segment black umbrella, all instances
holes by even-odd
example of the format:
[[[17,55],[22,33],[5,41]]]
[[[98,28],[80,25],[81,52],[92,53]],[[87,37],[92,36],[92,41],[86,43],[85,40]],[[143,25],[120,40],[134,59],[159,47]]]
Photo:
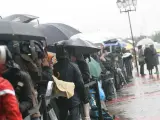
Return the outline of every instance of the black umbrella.
[[[6,21],[0,20],[0,40],[44,40],[45,38],[38,30],[31,25],[23,23],[16,22]]]
[[[72,36],[81,32],[77,30],[72,27],[69,26],[64,24],[58,23],[53,23],[51,24],[41,24],[38,26],[37,27],[43,34],[46,38],[47,43],[48,45],[52,45],[52,44],[62,40],[67,40]]]
[[[56,45],[61,45],[68,49],[72,48],[70,49],[74,51],[71,52],[74,52],[76,54],[89,54],[97,52],[101,49],[97,47],[92,43],[88,41],[83,40],[78,38],[75,39],[65,40],[57,42]],[[53,44],[52,46],[54,46]]]
[[[110,39],[105,41],[104,40],[104,44],[108,44],[117,43],[118,41],[118,39]]]
[[[27,23],[31,22],[31,21],[39,18],[39,17],[31,15],[23,14],[13,14],[15,15],[11,15],[4,18],[1,20],[13,21],[18,22]]]

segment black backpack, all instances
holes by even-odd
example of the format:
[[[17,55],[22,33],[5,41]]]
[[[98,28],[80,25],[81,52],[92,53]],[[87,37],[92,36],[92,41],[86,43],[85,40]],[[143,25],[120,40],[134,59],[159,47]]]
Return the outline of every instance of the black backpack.
[[[21,41],[17,41],[13,40],[11,41],[0,41],[1,46],[2,45],[6,45],[11,53],[14,61],[16,63],[19,65],[21,70],[29,73],[33,81],[34,84],[35,82],[36,84],[37,80],[41,80],[42,76],[42,72],[41,63],[40,61],[44,58],[46,53],[44,49],[45,46],[43,45],[46,44],[42,41],[31,40]]]

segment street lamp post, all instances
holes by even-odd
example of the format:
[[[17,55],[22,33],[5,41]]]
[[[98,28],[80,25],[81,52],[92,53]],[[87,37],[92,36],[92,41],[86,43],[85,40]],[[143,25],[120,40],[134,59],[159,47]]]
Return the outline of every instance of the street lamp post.
[[[137,60],[137,56],[135,46],[135,41],[134,40],[132,28],[130,16],[130,12],[135,11],[136,11],[137,0],[117,0],[117,5],[120,10],[120,13],[123,13],[124,12],[128,14],[129,23],[130,27],[131,37],[132,37],[133,45],[135,56],[136,66],[138,76],[139,74],[139,70]]]

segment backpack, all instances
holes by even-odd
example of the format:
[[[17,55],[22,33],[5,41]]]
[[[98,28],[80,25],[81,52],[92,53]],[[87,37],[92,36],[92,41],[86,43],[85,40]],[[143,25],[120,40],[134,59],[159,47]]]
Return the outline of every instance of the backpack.
[[[95,110],[91,109],[90,114],[91,120],[99,120],[99,115],[98,110]],[[114,116],[112,116],[106,111],[102,109],[102,115],[104,119],[105,120],[114,120]]]
[[[13,58],[14,61],[19,65],[21,70],[24,71],[28,72],[30,75],[33,81],[33,83],[36,83],[37,81],[42,79],[42,73],[41,62],[40,62],[45,56],[44,43],[41,41],[30,40],[28,41],[9,41],[7,45],[9,50],[11,51]]]
[[[42,73],[41,70],[42,70],[41,65],[39,61],[44,58],[45,54],[45,52],[43,44],[41,41],[29,40],[31,41],[18,41],[12,40],[14,41],[9,40],[7,41],[0,41],[1,46],[2,45],[6,45],[11,53],[14,62],[19,65],[20,69],[20,73],[26,72],[27,74],[28,72],[31,77],[32,81],[30,82],[36,83],[37,80],[41,80]],[[32,89],[33,97],[32,95],[33,108],[38,108],[37,107],[37,104],[38,102],[36,98],[35,99],[36,95],[34,89],[35,85],[34,87],[32,83],[31,84]],[[17,91],[17,96],[18,94],[18,90],[22,89],[18,86],[16,86],[15,90]],[[8,68],[12,68],[16,67],[13,65],[11,63],[9,67],[8,66],[8,62],[7,65]],[[36,113],[37,112],[39,111],[36,109]]]

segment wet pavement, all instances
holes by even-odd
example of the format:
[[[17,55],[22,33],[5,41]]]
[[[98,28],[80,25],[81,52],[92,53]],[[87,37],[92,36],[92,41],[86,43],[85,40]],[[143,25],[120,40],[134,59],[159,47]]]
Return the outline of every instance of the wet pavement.
[[[130,83],[125,86],[119,91],[117,91],[117,95],[115,99],[109,102],[107,102],[107,108],[109,109],[110,113],[116,115],[117,119],[118,120],[160,120],[160,81],[159,76],[155,75],[154,76],[153,78],[149,78],[149,77],[147,74],[146,77],[134,77],[134,78],[131,83]]]

